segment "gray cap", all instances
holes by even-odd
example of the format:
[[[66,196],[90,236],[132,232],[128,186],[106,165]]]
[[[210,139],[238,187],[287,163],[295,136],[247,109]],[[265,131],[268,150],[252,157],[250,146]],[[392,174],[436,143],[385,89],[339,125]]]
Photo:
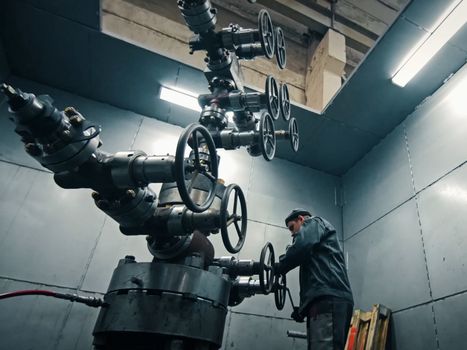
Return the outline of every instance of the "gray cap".
[[[297,219],[299,215],[304,216],[311,216],[311,214],[309,211],[302,208],[294,208],[290,213],[285,219],[285,221],[286,227],[290,221]]]

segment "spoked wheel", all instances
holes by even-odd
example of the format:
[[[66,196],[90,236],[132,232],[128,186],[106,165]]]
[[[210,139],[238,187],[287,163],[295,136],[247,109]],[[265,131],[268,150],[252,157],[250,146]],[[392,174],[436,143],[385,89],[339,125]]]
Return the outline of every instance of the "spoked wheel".
[[[280,69],[284,69],[286,66],[286,49],[285,38],[283,30],[279,27],[276,27],[274,31],[275,31],[275,51],[277,63]]]
[[[259,12],[258,19],[258,26],[260,38],[261,45],[265,56],[270,59],[273,57],[275,50],[275,39],[274,30],[271,18],[268,12],[264,9]]]
[[[274,158],[276,146],[276,138],[275,131],[274,122],[271,116],[267,112],[263,112],[261,116],[259,130],[259,136],[260,140],[259,141],[260,148],[263,156],[267,161],[271,161]]]
[[[290,119],[291,111],[291,107],[289,93],[288,87],[286,83],[284,83],[280,85],[279,92],[279,100],[280,110],[281,114],[285,121],[287,121]]]
[[[295,152],[297,152],[299,148],[299,133],[298,124],[296,119],[292,117],[289,122],[289,127],[288,131],[292,149]]]
[[[220,227],[222,239],[225,247],[232,254],[238,253],[241,249],[245,241],[247,229],[247,209],[245,197],[240,187],[235,184],[231,184],[226,188],[221,201],[220,212]],[[233,225],[237,236],[238,240],[234,247],[230,241],[228,228]],[[232,192],[234,193],[233,204],[230,213],[229,208],[230,200]]]
[[[193,123],[188,126],[179,138],[176,151],[174,175],[180,195],[187,208],[194,212],[202,212],[209,208],[215,198],[218,175],[218,162],[216,149],[211,135],[205,127],[199,124]],[[204,176],[208,180],[209,186],[208,194],[204,202],[199,203],[192,197],[192,193],[193,186],[200,176]],[[189,139],[192,149],[190,158],[185,158],[185,149]],[[207,158],[200,158],[200,148],[206,146],[208,150]]]
[[[272,290],[274,283],[274,268],[275,258],[273,246],[270,242],[267,242],[263,248],[261,252],[259,264],[259,280],[261,289],[264,294],[269,294]]]
[[[278,310],[282,310],[285,304],[286,297],[287,291],[286,275],[285,274],[275,275],[274,290],[274,296],[275,304]]]
[[[269,75],[267,76],[265,87],[265,92],[267,100],[267,107],[270,114],[273,118],[275,120],[277,120],[279,116],[280,111],[279,102],[279,91],[277,83],[273,76]]]

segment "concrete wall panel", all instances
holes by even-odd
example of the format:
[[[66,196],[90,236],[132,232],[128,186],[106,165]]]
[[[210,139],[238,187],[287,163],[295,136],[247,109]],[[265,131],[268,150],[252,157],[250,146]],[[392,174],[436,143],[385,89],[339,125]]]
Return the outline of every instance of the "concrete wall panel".
[[[426,270],[418,224],[415,201],[411,200],[350,239],[346,241],[345,248],[348,255],[348,265],[350,282],[354,293],[355,307],[370,310],[373,304],[383,304],[395,311],[402,308],[428,301],[430,297]]]
[[[343,177],[344,189],[344,198],[345,204],[343,209],[344,233],[346,239],[379,218],[390,210],[413,196],[413,192],[405,138],[403,127],[399,126],[391,133]]]
[[[467,132],[465,92],[467,85],[467,66],[459,71],[450,81],[416,110],[406,121],[408,140],[416,190],[419,191],[446,174],[467,160],[467,141],[465,137]]]
[[[392,326],[389,338],[391,339],[392,349],[403,350],[412,350],[416,349],[433,350],[437,349],[437,345],[435,337],[435,330],[433,322],[433,313],[431,304],[428,304],[399,312],[392,315]]]
[[[102,227],[104,220],[104,214],[95,208],[89,190],[64,190],[56,186],[50,174],[27,169],[21,168],[9,185],[8,192],[4,192],[4,198],[12,199],[1,204],[9,207],[7,211],[15,214],[7,218],[2,226],[2,239],[0,243],[0,275],[12,277],[24,280],[76,288],[81,282],[85,268]],[[19,198],[14,198],[19,193],[13,192],[18,187],[24,194]]]
[[[436,183],[421,193],[419,202],[420,216],[425,242],[426,256],[434,299],[466,290],[467,290],[467,257],[465,253],[467,249],[467,236],[465,230],[467,223],[467,218],[465,214],[467,209],[467,166],[463,166]]]
[[[436,302],[434,306],[437,322],[439,345],[439,349],[463,349],[467,348],[467,340],[465,334],[465,330],[467,322],[467,315],[465,311],[465,306],[467,302],[467,295],[464,291],[464,293],[447,298]]]
[[[232,312],[226,350],[248,349],[253,347],[258,350],[281,349],[307,349],[306,341],[302,339],[287,338],[286,334],[287,330],[305,331],[305,323],[299,324],[291,320],[277,319],[266,317],[242,314]]]

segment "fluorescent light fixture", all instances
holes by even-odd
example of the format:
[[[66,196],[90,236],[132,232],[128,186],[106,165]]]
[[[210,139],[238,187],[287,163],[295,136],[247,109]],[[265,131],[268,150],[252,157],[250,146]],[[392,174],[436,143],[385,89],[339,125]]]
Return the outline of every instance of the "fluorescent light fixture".
[[[391,81],[395,84],[404,87],[430,60],[446,43],[457,31],[463,27],[467,20],[467,0],[455,1],[446,12],[436,23],[432,31],[425,35],[423,39],[414,47],[398,69]]]
[[[160,99],[173,103],[192,110],[199,112],[202,110],[198,103],[198,94],[183,89],[177,88],[170,88],[162,86],[160,92]]]

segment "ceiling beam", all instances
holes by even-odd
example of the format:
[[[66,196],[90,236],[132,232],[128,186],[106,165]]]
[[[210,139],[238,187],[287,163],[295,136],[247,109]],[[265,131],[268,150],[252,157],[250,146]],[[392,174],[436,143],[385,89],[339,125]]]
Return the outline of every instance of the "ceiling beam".
[[[363,10],[360,8],[345,0],[338,0],[335,5],[335,13],[336,19],[373,39],[376,39],[386,31],[388,25],[379,19]],[[329,0],[316,0],[312,2],[308,1],[306,3],[320,11],[324,11],[327,16],[331,16],[331,5]]]
[[[330,17],[314,9],[304,5],[297,1],[293,0],[259,0],[258,2],[288,17],[294,18],[299,22],[309,27],[311,31],[316,31],[324,35],[331,26],[331,21]],[[360,32],[338,21],[334,22],[334,29],[344,35],[347,39],[347,45],[362,52],[365,52],[374,45],[375,40]]]
[[[393,8],[389,7],[377,0],[345,0],[349,3],[358,8],[379,19],[386,24],[390,25],[398,15],[398,11],[394,10]],[[411,0],[403,0],[407,2]]]
[[[342,77],[346,63],[346,52],[345,37],[330,28],[317,47],[313,54],[309,59],[306,76],[305,87],[306,105],[318,111],[322,111],[327,104],[334,96],[341,86],[342,81]]]

